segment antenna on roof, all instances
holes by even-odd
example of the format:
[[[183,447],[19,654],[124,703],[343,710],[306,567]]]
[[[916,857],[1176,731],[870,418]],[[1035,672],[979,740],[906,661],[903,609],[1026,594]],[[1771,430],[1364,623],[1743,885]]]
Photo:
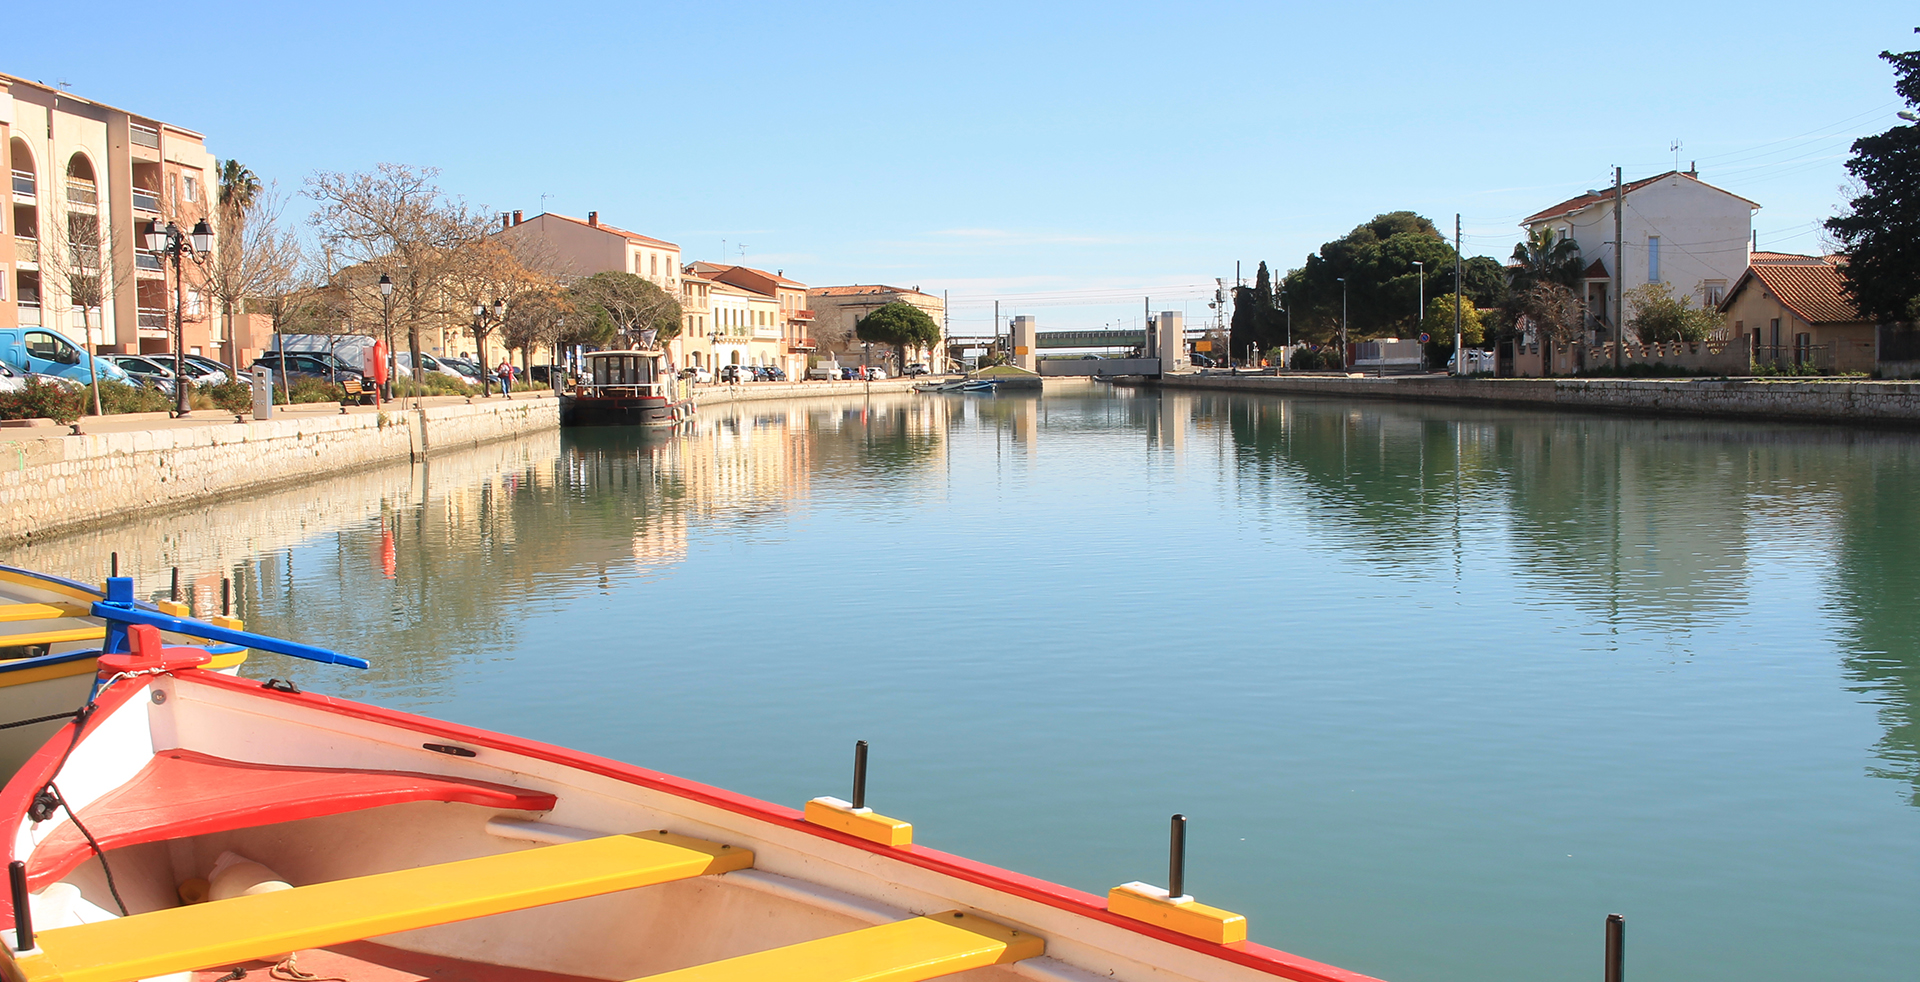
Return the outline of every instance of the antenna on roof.
[[[1675,157],[1674,171],[1678,171],[1678,163],[1680,152],[1683,148],[1684,144],[1679,138],[1675,138],[1670,145],[1670,151],[1674,153]]]

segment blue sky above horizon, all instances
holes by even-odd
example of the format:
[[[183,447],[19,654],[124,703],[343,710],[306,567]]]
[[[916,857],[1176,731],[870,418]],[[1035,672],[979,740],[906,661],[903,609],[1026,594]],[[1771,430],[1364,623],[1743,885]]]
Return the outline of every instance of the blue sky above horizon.
[[[1897,123],[1891,70],[1876,53],[1920,48],[1915,9],[1871,0],[1812,16],[1804,4],[1473,5],[1103,4],[568,5],[546,9],[486,2],[397,6],[352,2],[296,10],[216,1],[191,20],[120,2],[91,8],[84,27],[44,4],[8,15],[14,44],[0,69],[203,132],[216,156],[237,158],[290,193],[314,170],[362,170],[384,161],[439,167],[444,189],[487,209],[584,213],[680,244],[687,256],[778,269],[811,285],[877,281],[950,294],[954,333],[986,332],[996,297],[1003,316],[1034,314],[1045,328],[1138,324],[1142,295],[1198,320],[1214,279],[1266,260],[1277,274],[1376,213],[1410,208],[1449,228],[1461,213],[1467,255],[1509,255],[1523,215],[1609,181],[1616,163],[1633,179],[1697,161],[1703,179],[1756,201],[1761,249],[1819,251],[1819,223],[1839,207],[1848,144]]]

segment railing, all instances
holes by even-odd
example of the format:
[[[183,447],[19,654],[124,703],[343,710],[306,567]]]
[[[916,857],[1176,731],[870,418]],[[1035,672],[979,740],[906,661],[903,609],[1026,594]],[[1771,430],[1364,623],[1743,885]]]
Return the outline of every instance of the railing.
[[[815,319],[815,312],[809,309],[790,310],[788,315],[790,320],[798,321],[809,322]]]
[[[97,205],[98,201],[97,185],[90,182],[84,182],[69,180],[67,186],[67,200],[72,204]]]
[[[814,338],[798,338],[790,339],[789,344],[790,353],[797,353],[810,352],[816,349],[817,345]]]
[[[22,299],[17,303],[18,313],[18,321],[21,326],[39,326],[42,322],[40,305],[38,301],[33,301]]]
[[[143,330],[166,330],[168,326],[168,315],[166,309],[141,307],[137,311],[137,326]]]
[[[39,245],[36,238],[15,236],[15,244],[16,262],[39,262]]]
[[[37,188],[35,175],[30,171],[12,170],[12,191],[15,196],[35,197]]]
[[[761,326],[752,328],[752,337],[757,340],[779,340],[782,336],[777,326],[773,327],[765,326]]]
[[[90,246],[75,244],[69,244],[68,250],[70,263],[76,270],[98,270],[100,263],[100,249],[96,246]]]
[[[158,214],[161,210],[159,192],[135,187],[132,192],[133,206],[137,210]]]
[[[155,128],[135,123],[130,125],[130,142],[137,145],[155,149],[159,149],[159,131]]]
[[[164,265],[160,256],[154,253],[144,251],[140,251],[135,253],[135,265],[137,270],[164,272]]]

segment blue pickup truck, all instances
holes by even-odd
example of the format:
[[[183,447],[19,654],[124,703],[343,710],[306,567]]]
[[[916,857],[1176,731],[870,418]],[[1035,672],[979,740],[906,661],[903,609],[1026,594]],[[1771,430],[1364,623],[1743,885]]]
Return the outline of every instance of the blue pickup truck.
[[[127,372],[103,358],[95,362],[81,347],[57,332],[42,327],[20,327],[16,328],[0,328],[0,359],[20,373],[53,376],[79,383],[90,382],[90,363],[95,364],[101,380],[130,382]]]

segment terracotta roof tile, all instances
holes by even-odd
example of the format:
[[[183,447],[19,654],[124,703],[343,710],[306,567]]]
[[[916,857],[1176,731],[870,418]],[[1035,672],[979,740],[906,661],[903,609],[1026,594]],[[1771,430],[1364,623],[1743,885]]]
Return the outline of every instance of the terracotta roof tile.
[[[1828,264],[1832,261],[1829,257],[1761,251],[1756,251],[1751,254],[1750,262],[1755,265],[1767,264],[1784,265],[1815,265]]]
[[[1759,280],[1784,304],[1810,323],[1859,321],[1864,319],[1846,296],[1840,265],[1822,261],[1817,263],[1774,263],[1756,264],[1750,267],[1750,275]]]
[[[1523,226],[1529,226],[1537,222],[1574,213],[1611,200],[1613,196],[1612,188],[1608,188],[1597,194],[1584,194],[1559,203],[1525,218],[1519,224]],[[1695,174],[1674,170],[1636,181],[1628,182],[1623,186],[1622,195],[1628,194],[1669,177],[1683,177],[1705,186],[1732,195],[1731,193],[1700,180]],[[1759,207],[1756,203],[1737,195],[1733,196],[1755,207]]]
[[[545,213],[546,216],[575,223],[585,227],[593,228],[626,238],[636,244],[648,245],[679,250],[679,245],[637,233],[601,222],[596,225],[590,224],[585,220],[557,213]]]
[[[887,293],[929,295],[914,290],[878,284],[874,285],[852,285],[808,288],[809,295],[830,296],[843,296]]]

